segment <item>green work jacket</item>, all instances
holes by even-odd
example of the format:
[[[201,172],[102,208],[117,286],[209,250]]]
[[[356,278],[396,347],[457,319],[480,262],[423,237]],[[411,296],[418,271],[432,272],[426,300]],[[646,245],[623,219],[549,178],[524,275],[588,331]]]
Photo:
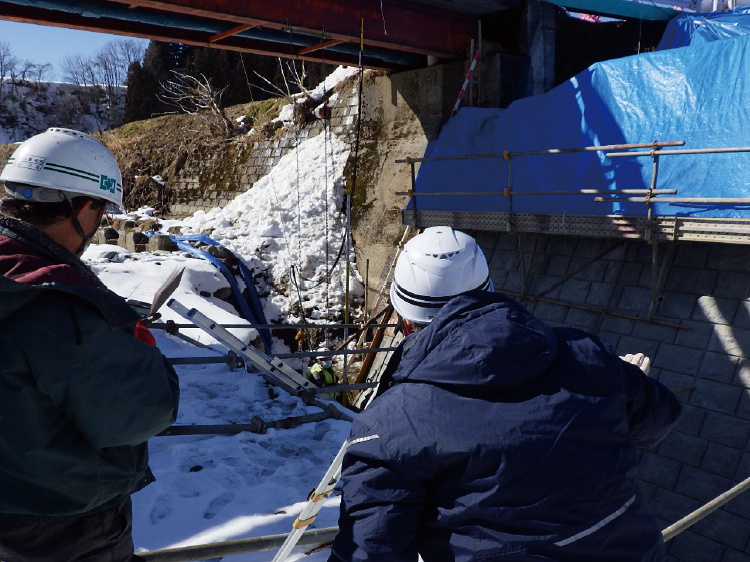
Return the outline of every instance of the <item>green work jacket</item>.
[[[139,317],[120,297],[78,272],[72,253],[60,263],[60,245],[51,254],[43,244],[0,226],[0,526],[4,518],[40,520],[99,511],[123,499],[155,479],[148,466],[147,440],[175,422],[180,390],[176,373],[157,348],[134,337],[134,324]],[[39,284],[28,284],[29,279],[48,280]]]

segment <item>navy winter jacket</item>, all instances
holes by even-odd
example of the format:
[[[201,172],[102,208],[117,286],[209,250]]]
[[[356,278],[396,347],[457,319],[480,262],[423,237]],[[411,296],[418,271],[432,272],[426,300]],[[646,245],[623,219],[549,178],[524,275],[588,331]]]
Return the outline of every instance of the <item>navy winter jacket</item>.
[[[674,427],[681,409],[672,392],[618,357],[607,342],[577,329],[547,327],[515,300],[497,294],[476,291],[451,299],[427,328],[408,338],[394,380],[395,384],[357,417],[352,427],[349,448],[344,460],[340,529],[329,561],[415,562],[419,553],[425,562],[452,561],[662,562],[667,560],[657,523],[645,507],[638,489],[636,446],[652,448]]]

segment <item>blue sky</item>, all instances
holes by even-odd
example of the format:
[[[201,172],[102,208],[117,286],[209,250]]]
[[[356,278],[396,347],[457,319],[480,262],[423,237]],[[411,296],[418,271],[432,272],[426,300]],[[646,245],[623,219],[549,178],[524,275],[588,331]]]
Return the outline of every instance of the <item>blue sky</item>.
[[[0,41],[9,43],[13,54],[22,61],[28,60],[38,64],[50,63],[54,67],[49,79],[54,80],[62,80],[59,68],[62,61],[69,56],[78,54],[87,55],[94,54],[109,41],[126,38],[125,36],[74,30],[40,25],[17,23],[5,20],[0,20]],[[143,42],[144,46],[149,42],[145,40],[135,39]]]

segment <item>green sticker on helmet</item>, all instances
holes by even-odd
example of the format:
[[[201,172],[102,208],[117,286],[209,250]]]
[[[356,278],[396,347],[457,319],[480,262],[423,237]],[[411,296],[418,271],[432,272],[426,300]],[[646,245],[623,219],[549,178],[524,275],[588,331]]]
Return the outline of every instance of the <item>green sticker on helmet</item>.
[[[100,177],[100,189],[107,191],[111,193],[115,193],[117,186],[117,180],[114,178],[110,178],[107,176],[102,174]]]

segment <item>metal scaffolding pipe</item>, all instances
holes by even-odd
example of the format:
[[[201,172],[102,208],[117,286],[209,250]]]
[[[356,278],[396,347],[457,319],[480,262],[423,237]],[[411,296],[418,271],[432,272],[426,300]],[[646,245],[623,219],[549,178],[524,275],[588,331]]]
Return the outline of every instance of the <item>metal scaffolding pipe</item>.
[[[231,435],[243,432],[249,432],[259,434],[264,434],[268,428],[288,429],[306,423],[317,422],[340,417],[339,410],[331,404],[324,411],[300,416],[296,416],[267,422],[258,416],[254,416],[248,424],[225,424],[203,425],[173,425],[156,435],[158,436],[199,435]]]
[[[280,359],[312,357],[324,356],[347,355],[357,355],[382,352],[394,351],[396,347],[390,347],[386,348],[369,348],[350,350],[320,351],[290,353],[284,354],[277,354],[274,356]]]
[[[739,484],[717,497],[689,515],[665,529],[662,532],[664,542],[669,541],[675,536],[702,519],[737,496],[750,488],[750,477]]]
[[[326,386],[312,389],[307,389],[300,394],[309,394],[313,395],[331,393],[331,392],[336,393],[354,390],[364,390],[377,387],[379,383],[375,382],[365,382],[367,383],[346,384]]]
[[[608,198],[596,197],[594,202],[629,202],[652,203],[687,203],[710,204],[738,204],[745,205],[750,204],[750,198],[660,198],[637,197],[623,198]]]
[[[501,195],[505,197],[523,195],[582,195],[603,194],[601,195],[614,194],[676,194],[678,190],[674,189],[651,190],[647,189],[626,189],[609,191],[607,190],[584,189],[580,190],[535,191],[512,191],[506,190],[502,191],[480,192],[416,192],[412,191],[404,192],[396,192],[396,195],[421,196],[499,196]]]
[[[655,154],[659,156],[666,155],[695,154],[727,153],[744,152],[750,152],[750,147],[726,147],[722,148],[687,149],[667,150],[657,150],[659,151]],[[650,151],[648,152],[614,152],[605,154],[605,157],[622,157],[655,156],[654,152]]]
[[[373,353],[394,351],[397,347],[389,347],[385,348],[367,348],[351,350],[316,351],[279,354],[273,356],[279,359],[300,358],[326,356],[338,356],[361,355]],[[173,365],[198,364],[217,364],[224,363],[230,365],[237,364],[242,360],[235,356],[234,358],[224,355],[220,356],[189,356],[183,357],[167,358],[168,362]]]
[[[550,149],[534,151],[516,152],[506,151],[502,153],[458,156],[409,158],[403,159],[397,159],[395,163],[402,163],[411,164],[419,162],[485,158],[501,158],[508,159],[521,156],[557,154],[563,154],[627,149],[638,148],[659,148],[667,146],[682,146],[686,143],[683,141],[670,141],[668,142],[638,143],[632,144],[619,144],[560,149]]]
[[[218,356],[220,357],[208,356],[193,357],[187,356],[189,357],[166,358],[171,365],[214,364],[221,364],[219,363],[229,364],[229,358],[226,356]]]
[[[337,329],[352,328],[357,329],[362,327],[366,324],[335,324],[331,325],[327,324],[246,324],[216,324],[224,328],[245,328],[274,330],[293,329]],[[192,329],[197,327],[193,324],[161,323],[149,324],[149,329],[155,329],[168,330],[173,327],[176,328],[185,328]],[[369,324],[368,327],[398,327],[400,324]]]
[[[182,562],[201,561],[209,559],[254,552],[258,552],[276,549],[282,546],[288,534],[280,534],[208,544],[197,545],[136,553],[133,559],[138,561],[159,562]],[[298,541],[297,545],[324,544],[333,541],[338,531],[338,527],[329,527],[304,532]]]
[[[507,196],[505,191],[475,192],[417,192],[413,191],[401,192],[396,192],[395,195],[403,195],[412,197],[417,196],[482,196],[480,195],[489,196]]]

